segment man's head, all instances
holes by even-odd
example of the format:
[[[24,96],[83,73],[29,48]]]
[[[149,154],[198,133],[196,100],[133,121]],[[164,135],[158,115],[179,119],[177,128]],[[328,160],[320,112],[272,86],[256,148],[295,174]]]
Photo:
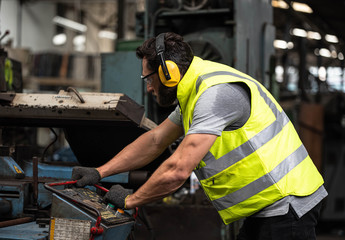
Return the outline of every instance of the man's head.
[[[150,92],[157,97],[158,103],[162,106],[169,106],[174,103],[176,99],[177,91],[177,85],[172,87],[168,87],[161,83],[165,80],[160,78],[158,72],[159,67],[161,64],[160,58],[157,54],[156,47],[156,38],[151,38],[144,42],[141,46],[137,48],[136,53],[138,58],[142,59],[143,70],[142,75],[145,76],[149,76],[145,79],[148,82],[147,87],[147,91]],[[192,61],[193,57],[193,53],[190,47],[183,39],[180,35],[173,33],[169,32],[164,34],[164,50],[163,54],[166,61],[170,60],[176,64],[178,68],[179,72],[179,80],[183,77]]]

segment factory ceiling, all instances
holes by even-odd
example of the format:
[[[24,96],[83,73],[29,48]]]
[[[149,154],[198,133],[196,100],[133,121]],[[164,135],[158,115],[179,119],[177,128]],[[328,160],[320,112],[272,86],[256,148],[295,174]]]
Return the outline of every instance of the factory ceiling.
[[[287,41],[298,41],[298,39],[294,38],[291,33],[291,29],[298,28],[308,31],[320,33],[321,39],[317,40],[309,39],[307,46],[310,50],[314,49],[317,47],[335,48],[339,52],[345,53],[345,13],[344,15],[345,7],[345,0],[334,0],[330,1],[320,0],[297,0],[297,2],[307,4],[312,9],[312,13],[306,13],[294,11],[291,5],[293,2],[289,0],[284,0],[290,7],[286,9],[282,8],[274,8],[274,24],[276,27],[277,35],[277,39],[283,39]],[[325,36],[326,34],[336,35],[339,41],[338,43],[331,43],[325,40]]]
[[[327,33],[334,34],[341,38],[344,43],[345,39],[345,13],[344,15],[345,7],[345,0],[334,0],[330,1],[320,0],[304,0],[303,2],[309,4],[314,11],[311,17],[316,25],[320,26],[321,29]]]
[[[323,0],[271,0],[273,6],[273,2],[284,2],[289,8],[280,8],[274,7],[274,24],[276,28],[276,39],[281,39],[293,43],[295,47],[291,51],[298,51],[300,46],[305,46],[307,52],[311,54],[317,49],[325,48],[345,55],[345,0],[333,0],[329,1]],[[313,39],[308,37],[304,39],[295,36],[290,32],[295,28],[303,29],[308,32],[315,32],[320,34],[320,39]],[[312,9],[312,13],[305,13],[293,10],[292,4],[297,2],[307,4]],[[325,39],[326,34],[334,35],[338,38],[338,42],[330,42]],[[73,0],[43,0],[47,1],[65,3],[77,3]],[[24,2],[34,2],[39,0],[21,0]],[[82,2],[98,2],[94,0],[85,0]],[[235,0],[223,0],[231,2]],[[106,2],[111,0],[101,0]],[[182,0],[187,2],[190,0]],[[330,59],[334,62],[335,59]]]

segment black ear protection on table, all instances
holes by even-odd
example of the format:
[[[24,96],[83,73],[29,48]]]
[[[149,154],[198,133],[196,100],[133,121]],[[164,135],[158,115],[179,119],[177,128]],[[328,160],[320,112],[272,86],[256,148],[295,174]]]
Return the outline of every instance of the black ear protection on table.
[[[160,62],[160,67],[159,65],[158,71],[159,77],[163,85],[167,86],[168,87],[173,87],[177,85],[179,83],[180,79],[180,72],[178,67],[177,64],[170,60],[166,61],[164,56],[165,46],[164,41],[165,33],[160,33],[156,38],[156,52]]]

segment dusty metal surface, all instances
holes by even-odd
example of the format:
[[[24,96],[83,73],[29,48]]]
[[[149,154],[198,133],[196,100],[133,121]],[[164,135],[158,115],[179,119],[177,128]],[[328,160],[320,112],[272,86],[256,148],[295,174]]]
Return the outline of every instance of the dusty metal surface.
[[[145,118],[144,106],[140,105],[124,94],[118,93],[97,93],[70,91],[61,90],[58,94],[37,94],[17,93],[12,101],[6,104],[0,105],[0,124],[5,125],[13,125],[44,126],[48,125],[58,126],[90,124],[99,124],[99,122],[110,125],[119,125],[130,124],[144,127],[147,124],[151,125],[151,122]]]
[[[85,103],[81,102],[76,93],[62,90],[57,94],[35,94],[17,93],[12,102],[9,106],[23,108],[28,108],[43,109],[48,108],[63,109],[68,108],[91,109],[115,109],[120,99],[125,94],[115,93],[92,93],[84,92],[80,94],[85,101]]]

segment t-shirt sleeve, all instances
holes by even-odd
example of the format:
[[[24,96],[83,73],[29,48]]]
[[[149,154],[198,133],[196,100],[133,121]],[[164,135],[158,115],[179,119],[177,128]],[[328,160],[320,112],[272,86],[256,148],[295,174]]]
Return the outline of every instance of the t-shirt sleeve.
[[[182,121],[182,117],[180,111],[179,105],[177,105],[174,111],[170,113],[170,115],[168,117],[169,121],[170,120],[177,125],[182,127],[183,126]]]
[[[222,131],[226,130],[230,131],[242,127],[248,119],[250,115],[250,97],[249,88],[242,84],[227,83],[223,84],[219,84],[211,87],[201,94],[195,105],[193,116],[193,121],[187,134],[193,134],[197,133],[212,134],[219,136],[221,135]]]

